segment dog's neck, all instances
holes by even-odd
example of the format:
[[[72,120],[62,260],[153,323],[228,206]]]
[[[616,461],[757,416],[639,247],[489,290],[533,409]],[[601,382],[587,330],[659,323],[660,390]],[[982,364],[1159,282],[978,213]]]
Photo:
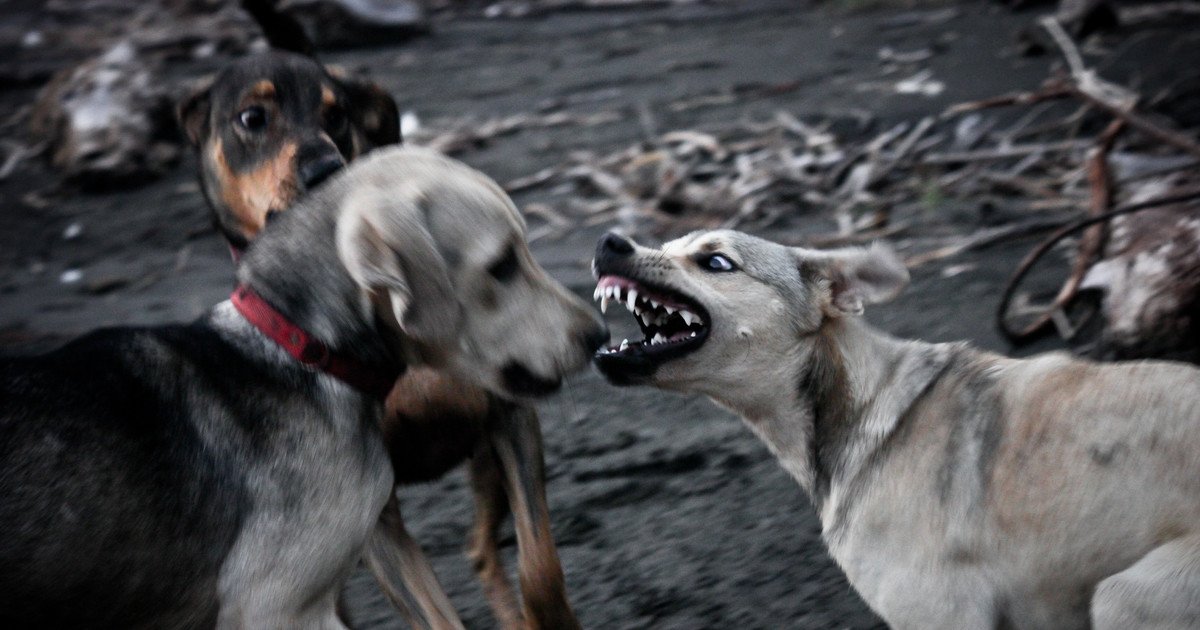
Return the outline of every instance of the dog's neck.
[[[393,351],[395,345],[391,329],[377,321],[374,305],[349,275],[334,248],[336,224],[336,204],[315,204],[287,212],[262,234],[245,253],[238,268],[238,282],[249,287],[291,322],[325,344],[332,351],[381,370],[400,370],[404,360]]]
[[[872,455],[880,450],[897,428],[905,414],[944,370],[955,346],[900,340],[876,330],[856,318],[827,319],[818,332],[812,334],[787,380],[775,391],[791,393],[770,397],[767,404],[741,410],[743,418],[805,490],[821,514],[823,522],[839,501],[839,492],[852,481]]]

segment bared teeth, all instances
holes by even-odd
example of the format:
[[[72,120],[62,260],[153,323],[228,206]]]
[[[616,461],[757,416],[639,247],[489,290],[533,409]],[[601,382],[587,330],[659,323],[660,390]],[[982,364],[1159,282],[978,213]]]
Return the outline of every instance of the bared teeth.
[[[691,328],[696,325],[703,327],[705,323],[702,317],[689,309],[662,303],[636,287],[611,284],[603,287],[597,286],[593,294],[593,299],[599,302],[601,311],[606,313],[609,305],[614,300],[618,302],[634,315],[644,330],[646,338],[632,343],[627,339],[621,341],[620,345],[606,350],[611,353],[625,352],[635,345],[646,347],[672,344],[696,338],[701,330]],[[676,313],[680,319],[673,320]]]

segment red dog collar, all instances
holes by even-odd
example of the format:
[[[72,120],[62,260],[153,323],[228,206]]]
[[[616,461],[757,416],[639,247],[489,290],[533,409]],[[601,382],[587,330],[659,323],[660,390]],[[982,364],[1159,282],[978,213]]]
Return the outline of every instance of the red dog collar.
[[[275,342],[302,364],[324,372],[363,392],[382,400],[386,398],[400,373],[382,373],[353,358],[333,353],[328,346],[293,323],[247,286],[241,285],[231,294],[231,301],[239,313],[251,324]]]

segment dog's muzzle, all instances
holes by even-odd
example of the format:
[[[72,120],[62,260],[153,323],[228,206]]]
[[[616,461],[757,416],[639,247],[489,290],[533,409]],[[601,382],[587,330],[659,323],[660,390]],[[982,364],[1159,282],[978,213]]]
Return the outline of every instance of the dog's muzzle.
[[[546,378],[535,375],[523,365],[517,362],[511,362],[502,369],[501,373],[505,388],[514,395],[520,396],[539,397],[549,395],[558,389],[562,383],[562,378]]]
[[[595,365],[614,384],[632,384],[649,379],[661,363],[682,357],[700,348],[708,337],[711,319],[706,309],[694,299],[674,288],[641,280],[634,243],[617,234],[610,233],[602,237],[597,246],[594,268],[598,281],[593,297],[605,313],[610,302],[618,303],[635,317],[643,338],[631,340],[625,339],[615,346],[600,349],[594,356]]]

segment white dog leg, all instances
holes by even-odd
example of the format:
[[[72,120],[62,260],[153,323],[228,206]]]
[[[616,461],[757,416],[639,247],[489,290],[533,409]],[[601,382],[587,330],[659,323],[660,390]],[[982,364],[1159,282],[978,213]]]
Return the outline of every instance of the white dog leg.
[[[1200,627],[1200,535],[1173,540],[1154,549],[1131,567],[1102,581],[1097,588],[1091,604],[1091,613],[1094,627],[1098,630],[1139,628],[1144,629],[1183,629]]]

